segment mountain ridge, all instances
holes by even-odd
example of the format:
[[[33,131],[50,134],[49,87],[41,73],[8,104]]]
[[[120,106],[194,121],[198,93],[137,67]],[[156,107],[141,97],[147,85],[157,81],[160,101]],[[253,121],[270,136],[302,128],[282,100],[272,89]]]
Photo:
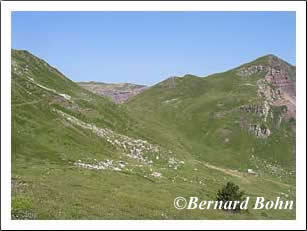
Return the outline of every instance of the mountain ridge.
[[[77,82],[78,85],[98,95],[105,96],[111,99],[115,102],[118,103],[122,103],[126,101],[130,98],[138,94],[147,89],[147,86],[143,85],[136,84],[130,83],[109,83],[90,81],[88,82]]]
[[[260,195],[268,199],[278,196],[282,199],[295,200],[295,119],[286,117],[287,112],[283,103],[279,106],[274,104],[282,101],[276,96],[279,85],[272,86],[265,70],[241,76],[233,70],[202,78],[175,78],[175,86],[157,84],[130,98],[124,104],[117,104],[108,98],[93,93],[81,87],[76,83],[61,75],[38,58],[28,53],[12,51],[12,97],[11,104],[12,138],[12,219],[268,219],[295,219],[295,210],[269,210],[264,212],[251,210],[247,213],[230,214],[223,211],[212,211],[205,213],[196,210],[180,213],[173,206],[173,200],[179,195],[187,197],[195,194],[205,200],[214,200],[216,193],[226,182],[231,181],[240,186],[250,196],[251,204],[255,199],[255,195]]]

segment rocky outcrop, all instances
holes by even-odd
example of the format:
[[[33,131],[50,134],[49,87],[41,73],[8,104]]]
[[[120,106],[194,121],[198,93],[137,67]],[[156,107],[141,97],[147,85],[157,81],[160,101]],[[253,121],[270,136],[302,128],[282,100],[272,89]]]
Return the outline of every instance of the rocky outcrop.
[[[256,105],[244,105],[240,106],[240,110],[245,112],[248,113],[253,113],[261,115],[264,115],[266,112],[266,108],[264,106],[259,104],[254,104]]]
[[[253,113],[264,119],[264,123],[265,122],[267,121],[267,117],[270,116],[272,119],[273,117],[273,115],[271,107],[269,106],[267,102],[263,102],[265,103],[263,105],[259,104],[245,105],[240,106],[239,108],[242,112],[249,113]]]
[[[258,73],[262,73],[264,77],[257,80],[257,95],[263,100],[263,104],[253,104],[240,106],[240,111],[247,113],[254,113],[263,118],[263,124],[267,124],[268,118],[273,119],[275,115],[277,122],[276,126],[279,127],[284,118],[285,119],[296,118],[296,86],[295,67],[294,67],[275,56],[269,55],[261,62],[264,64],[250,65],[245,65],[237,70],[237,74],[242,77],[248,77]],[[267,126],[261,125],[257,122],[249,125],[248,129],[250,133],[255,135],[261,138],[265,138],[271,135],[271,131]],[[282,108],[281,112],[274,115],[273,108],[278,108]]]
[[[243,77],[247,77],[260,72],[266,72],[268,71],[268,67],[267,67],[263,65],[253,65],[251,66],[245,66],[239,69],[237,72],[238,75]]]
[[[258,90],[258,94],[262,99],[263,97],[264,101],[270,104],[274,104],[276,101],[281,99],[281,93],[279,89],[275,87],[271,87],[273,86],[269,84],[271,83],[269,82],[265,79],[261,79],[257,81]]]
[[[255,124],[251,124],[248,129],[250,133],[260,138],[268,138],[266,137],[270,136],[271,132],[269,128],[268,129],[265,125]]]
[[[276,57],[272,57],[269,62],[271,67],[269,71],[265,77],[266,82],[271,85],[271,88],[275,89],[275,93],[279,96],[273,101],[273,105],[280,106],[285,105],[287,108],[287,118],[293,117],[291,118],[296,118],[296,81],[295,72],[294,68],[282,61]]]
[[[296,74],[295,67],[287,63],[275,56],[270,55],[265,58],[264,64],[250,65],[244,66],[238,69],[237,74],[243,77],[248,77],[260,72],[264,74],[264,78],[257,80],[258,91],[258,95],[263,98],[264,104],[277,106],[281,106],[285,105],[288,109],[286,115],[289,118],[296,118]]]
[[[100,128],[93,124],[87,123],[75,117],[57,109],[53,109],[53,111],[61,115],[68,121],[73,124],[77,125],[85,129],[90,130],[95,134],[100,137],[104,139],[115,147],[123,152],[123,157],[127,157],[143,164],[152,166],[153,162],[166,163],[168,167],[176,170],[184,164],[184,161],[179,161],[173,155],[172,157],[173,152],[165,149],[158,145],[152,144],[145,140],[140,139],[136,139],[125,135],[119,134],[112,130],[107,128]],[[108,160],[103,162],[85,163],[80,161],[74,164],[78,166],[86,168],[95,169],[111,169],[115,170],[122,169],[126,163],[120,161],[116,163]]]

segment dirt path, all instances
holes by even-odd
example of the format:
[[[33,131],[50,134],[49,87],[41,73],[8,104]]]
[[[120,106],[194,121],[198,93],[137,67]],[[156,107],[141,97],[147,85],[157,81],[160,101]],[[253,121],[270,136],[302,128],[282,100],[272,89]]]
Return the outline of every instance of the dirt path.
[[[199,163],[200,163],[206,167],[209,168],[220,171],[226,174],[237,177],[242,178],[243,176],[243,174],[235,170],[227,169],[226,169],[219,167],[213,165],[206,162],[196,161]]]
[[[38,100],[37,100],[29,102],[17,104],[12,104],[12,106],[20,106],[34,104],[38,103],[42,101],[42,99]]]
[[[204,163],[202,164],[209,168],[217,170],[229,175],[241,178],[243,177],[243,174],[242,174],[237,171],[229,169],[226,169],[212,165],[208,163]]]
[[[238,171],[230,169],[227,169],[220,167],[215,166],[206,162],[196,161],[199,163],[200,163],[206,167],[209,168],[220,171],[226,174],[236,177],[238,177],[247,183],[251,183],[250,182],[244,174]],[[292,185],[277,181],[271,179],[263,178],[262,179],[262,180],[271,182],[272,183],[282,186],[287,187],[292,187]]]

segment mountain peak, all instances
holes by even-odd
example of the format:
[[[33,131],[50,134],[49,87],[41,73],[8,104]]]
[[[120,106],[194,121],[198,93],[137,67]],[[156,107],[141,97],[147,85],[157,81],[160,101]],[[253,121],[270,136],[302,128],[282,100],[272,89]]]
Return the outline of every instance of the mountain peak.
[[[258,66],[274,68],[288,70],[293,69],[296,67],[285,61],[279,57],[273,54],[268,54],[263,56],[262,56],[250,62],[243,64],[236,68],[235,69],[247,68],[253,66]]]
[[[279,57],[273,54],[267,54],[267,55],[262,56],[263,58],[268,58],[269,59],[269,58],[278,58]],[[261,58],[261,57],[260,57]]]

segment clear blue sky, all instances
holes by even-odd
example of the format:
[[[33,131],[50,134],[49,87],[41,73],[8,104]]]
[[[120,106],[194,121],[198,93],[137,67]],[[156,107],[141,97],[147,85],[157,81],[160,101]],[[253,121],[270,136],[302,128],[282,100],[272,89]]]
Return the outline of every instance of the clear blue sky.
[[[27,50],[38,56],[57,68],[71,79],[75,81],[130,82],[151,85],[171,76],[181,76],[188,73],[201,76],[224,71],[267,54],[274,54],[290,63],[295,65],[296,31],[295,12],[13,12],[12,17],[12,48]]]

